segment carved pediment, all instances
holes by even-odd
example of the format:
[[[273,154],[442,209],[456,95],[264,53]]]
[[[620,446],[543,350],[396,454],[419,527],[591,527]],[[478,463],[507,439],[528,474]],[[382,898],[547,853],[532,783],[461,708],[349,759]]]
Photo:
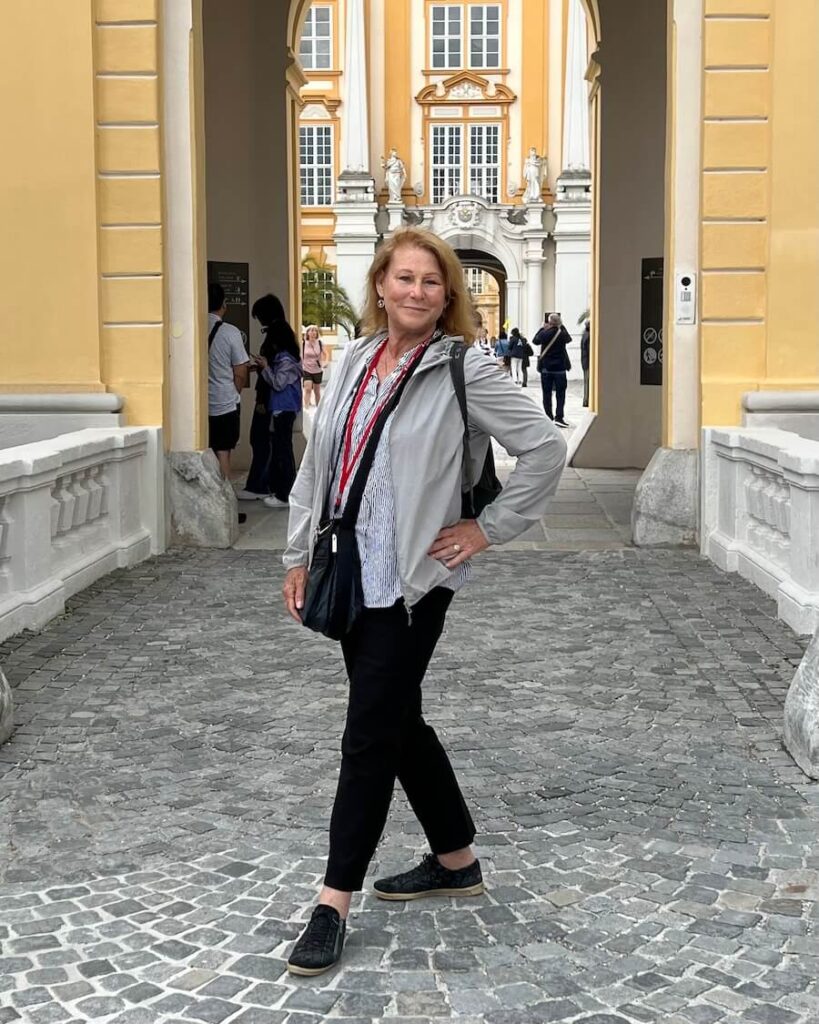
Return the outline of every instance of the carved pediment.
[[[417,94],[416,99],[421,105],[461,104],[465,102],[474,103],[511,104],[516,98],[514,92],[503,84],[497,83],[473,72],[463,71],[436,83],[428,85]]]

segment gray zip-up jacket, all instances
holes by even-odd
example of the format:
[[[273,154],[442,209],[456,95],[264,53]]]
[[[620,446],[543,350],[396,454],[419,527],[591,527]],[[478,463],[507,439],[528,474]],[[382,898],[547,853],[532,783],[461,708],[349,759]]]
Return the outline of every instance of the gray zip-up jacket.
[[[444,338],[432,342],[406,388],[391,420],[389,440],[395,499],[396,537],[401,591],[409,607],[450,576],[450,570],[427,554],[439,530],[460,520],[463,452],[463,424],[448,365],[452,344],[462,339]],[[472,346],[466,353],[464,365],[469,419],[473,479],[479,478],[492,436],[518,461],[500,496],[483,510],[477,521],[490,544],[508,543],[543,516],[550,496],[555,493],[565,461],[566,443],[554,424],[497,366]],[[311,436],[290,496],[288,544],[283,560],[286,568],[310,565],[317,524],[325,517],[334,446],[332,425],[339,410],[348,400],[365,363],[386,334],[382,333],[348,344],[317,409]]]

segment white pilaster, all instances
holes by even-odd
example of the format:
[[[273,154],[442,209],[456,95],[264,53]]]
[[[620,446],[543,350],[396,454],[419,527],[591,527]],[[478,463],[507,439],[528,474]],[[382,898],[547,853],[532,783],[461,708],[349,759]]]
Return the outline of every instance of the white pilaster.
[[[579,340],[582,330],[577,318],[590,306],[591,232],[591,179],[588,172],[565,172],[558,180],[557,197],[554,205],[555,223],[553,234],[555,245],[555,309],[561,313],[565,326],[575,340]],[[572,377],[581,377],[579,350],[575,350],[573,361]]]
[[[337,183],[337,201],[335,206],[336,224],[334,236],[336,255],[337,281],[345,290],[356,310],[360,313],[363,305],[366,275],[374,256],[377,237],[375,223],[376,207],[373,178],[367,173],[346,171],[339,176]]]
[[[525,293],[522,306],[523,320],[518,324],[523,334],[531,339],[543,322],[544,310],[544,268],[545,264],[544,243],[548,234],[543,228],[543,216],[545,207],[543,203],[527,204],[527,215],[531,226],[527,225],[522,234],[524,271],[525,277]]]
[[[346,0],[347,11],[345,44],[343,125],[342,138],[342,169],[346,171],[369,172],[369,122],[367,96],[367,57],[365,39],[364,0]]]
[[[588,88],[585,78],[588,62],[586,17],[580,0],[569,0],[564,99],[562,167],[566,171],[588,170],[590,166],[590,145]]]

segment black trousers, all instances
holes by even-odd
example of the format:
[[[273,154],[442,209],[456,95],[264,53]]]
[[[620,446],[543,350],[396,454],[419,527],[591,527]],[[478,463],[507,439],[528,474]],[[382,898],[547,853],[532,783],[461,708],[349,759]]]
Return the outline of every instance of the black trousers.
[[[254,410],[251,425],[249,438],[252,451],[252,461],[245,486],[246,490],[259,494],[266,495],[270,493],[269,480],[269,468],[271,452],[271,414],[265,410],[263,411]]]
[[[346,725],[342,740],[342,762],[330,826],[330,847],[325,885],[344,891],[360,890],[369,864],[385,826],[396,778],[401,784],[434,852],[445,853],[466,847],[474,840],[475,828],[447,755],[432,727],[423,719],[421,685],[425,672],[442,630],[452,591],[437,587],[413,607],[411,625],[402,600],[387,609],[365,609],[342,645],[350,686]]]
[[[541,378],[544,410],[550,419],[564,420],[565,399],[567,388],[567,375],[565,371],[547,371],[541,373]],[[556,411],[554,416],[552,410],[552,393],[554,389],[556,397]]]
[[[270,490],[275,497],[282,501],[287,501],[296,476],[296,468],[292,436],[296,416],[296,412],[283,412],[270,416],[270,434],[271,452],[269,476]]]

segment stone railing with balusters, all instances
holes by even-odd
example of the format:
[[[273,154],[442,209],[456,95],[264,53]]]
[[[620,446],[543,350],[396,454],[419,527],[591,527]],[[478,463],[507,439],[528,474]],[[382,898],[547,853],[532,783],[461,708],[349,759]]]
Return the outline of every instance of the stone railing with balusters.
[[[165,549],[164,468],[160,430],[150,428],[95,428],[64,434],[49,440],[0,450],[0,640],[25,628],[39,628],[64,609],[65,599],[113,569],[132,565]]]
[[[701,551],[724,570],[738,572],[776,599],[779,616],[800,634],[813,633],[819,626],[819,443],[776,428],[705,428],[701,456]]]

